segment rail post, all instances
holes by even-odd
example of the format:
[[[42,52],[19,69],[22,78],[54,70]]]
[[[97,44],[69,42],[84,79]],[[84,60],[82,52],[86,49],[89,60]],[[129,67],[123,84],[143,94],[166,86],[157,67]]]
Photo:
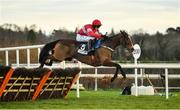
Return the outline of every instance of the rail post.
[[[95,89],[93,90],[97,91],[97,71],[98,71],[96,66],[95,68]]]
[[[165,68],[165,85],[166,95],[166,99],[169,99],[169,95],[168,84],[168,70],[169,69]]]

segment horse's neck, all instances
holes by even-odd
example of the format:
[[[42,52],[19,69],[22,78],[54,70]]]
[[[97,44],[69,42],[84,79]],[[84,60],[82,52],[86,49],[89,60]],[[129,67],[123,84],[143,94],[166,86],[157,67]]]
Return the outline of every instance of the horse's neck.
[[[109,47],[112,49],[114,49],[118,46],[120,45],[118,41],[119,41],[119,38],[117,37],[113,37],[111,38],[110,38],[103,43],[102,45]]]

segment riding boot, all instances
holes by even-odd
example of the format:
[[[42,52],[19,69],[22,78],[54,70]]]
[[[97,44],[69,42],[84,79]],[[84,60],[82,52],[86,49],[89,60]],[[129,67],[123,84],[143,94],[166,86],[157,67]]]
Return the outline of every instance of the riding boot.
[[[86,46],[85,50],[89,52],[91,48],[90,41],[88,41],[86,45]]]
[[[94,40],[89,40],[88,45],[88,51],[90,51],[94,50]]]
[[[99,48],[101,44],[101,40],[99,38],[97,41],[96,39],[95,45],[95,49]]]

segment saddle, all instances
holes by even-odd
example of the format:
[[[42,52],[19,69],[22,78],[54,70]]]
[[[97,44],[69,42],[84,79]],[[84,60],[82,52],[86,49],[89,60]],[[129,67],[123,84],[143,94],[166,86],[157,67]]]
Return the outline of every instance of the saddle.
[[[85,42],[81,43],[77,51],[78,53],[84,55],[88,55],[94,53],[95,50],[100,47],[101,43],[101,40],[90,40],[89,42]]]

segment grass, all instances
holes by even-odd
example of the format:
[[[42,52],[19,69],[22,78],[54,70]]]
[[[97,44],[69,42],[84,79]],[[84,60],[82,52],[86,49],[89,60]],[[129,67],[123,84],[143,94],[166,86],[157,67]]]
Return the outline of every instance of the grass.
[[[71,91],[68,95],[66,99],[53,99],[32,101],[11,102],[0,102],[0,109],[138,109],[149,109],[147,108],[156,109],[180,109],[180,93],[172,93],[175,95],[170,97],[170,99],[166,100],[164,96],[140,96],[136,97],[136,96],[125,95],[121,95],[119,91],[81,91],[80,94],[80,99],[76,98],[76,93],[75,91]]]

